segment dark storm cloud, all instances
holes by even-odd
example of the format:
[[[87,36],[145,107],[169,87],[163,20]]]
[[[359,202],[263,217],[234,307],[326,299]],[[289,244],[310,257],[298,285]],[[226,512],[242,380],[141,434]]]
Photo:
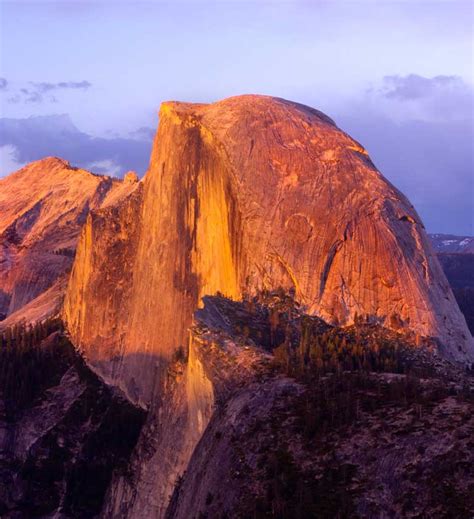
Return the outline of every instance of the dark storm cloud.
[[[18,164],[27,163],[48,156],[59,156],[69,161],[74,165],[99,171],[104,170],[103,166],[94,167],[94,163],[107,162],[113,163],[117,168],[120,175],[129,170],[135,170],[140,176],[147,170],[151,146],[151,139],[111,138],[94,137],[80,131],[75,127],[68,115],[53,115],[32,117],[25,119],[0,119],[0,146],[12,146],[14,151],[13,158]]]
[[[456,89],[464,87],[464,83],[461,77],[450,75],[439,75],[431,78],[427,78],[416,74],[412,74],[405,76],[395,75],[385,76],[383,79],[383,85],[379,92],[388,99],[407,100],[412,100],[424,98],[445,90],[454,88]]]
[[[52,83],[50,82],[35,82],[31,81],[25,86],[13,91],[6,101],[11,104],[22,103],[20,102],[39,104],[45,102],[49,102],[54,103],[58,101],[53,94],[57,92],[68,90],[76,90],[85,91],[92,87],[92,83],[86,80],[80,81],[64,81]],[[0,78],[0,90],[6,90],[8,82],[5,78]]]

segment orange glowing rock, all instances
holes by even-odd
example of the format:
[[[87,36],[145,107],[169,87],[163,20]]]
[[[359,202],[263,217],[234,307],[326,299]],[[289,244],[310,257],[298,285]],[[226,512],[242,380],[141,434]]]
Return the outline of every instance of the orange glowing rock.
[[[30,164],[9,176],[0,180],[0,313],[8,318],[0,322],[0,327],[10,326],[21,321],[32,322],[40,320],[57,311],[64,295],[67,277],[72,265],[78,237],[89,211],[117,201],[134,189],[133,185],[108,177],[96,175],[84,170],[72,167],[68,162],[53,156]]]
[[[119,204],[90,215],[83,230],[62,313],[74,342],[83,350],[89,362],[106,380],[120,386],[132,400],[146,404],[150,401],[161,367],[168,362],[176,348],[187,343],[189,325],[203,295],[219,292],[234,299],[267,288],[293,289],[307,311],[339,325],[352,323],[355,315],[368,314],[389,326],[393,323],[422,335],[437,337],[446,356],[463,361],[474,357],[472,339],[432,249],[419,216],[404,195],[383,178],[362,147],[317,110],[284,100],[262,96],[239,96],[209,105],[168,102],[161,106],[160,123],[143,189]]]

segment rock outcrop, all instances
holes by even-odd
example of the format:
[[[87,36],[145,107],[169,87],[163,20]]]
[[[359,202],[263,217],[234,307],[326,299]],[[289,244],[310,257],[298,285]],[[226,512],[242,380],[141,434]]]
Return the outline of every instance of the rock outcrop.
[[[111,484],[101,515],[105,518],[150,517],[164,517],[176,484],[185,472],[195,449],[217,409],[222,407],[230,395],[242,388],[249,386],[248,394],[257,388],[255,381],[262,368],[267,369],[270,363],[271,355],[263,350],[244,347],[233,342],[230,335],[223,337],[218,327],[212,330],[212,317],[222,323],[222,318],[218,304],[227,301],[218,299],[216,304],[213,300],[207,300],[205,308],[198,317],[198,323],[190,329],[187,359],[181,354],[161,379],[159,388],[127,470],[117,473]]]
[[[143,193],[122,207],[90,216],[83,231],[64,306],[63,315],[75,344],[82,349],[90,364],[108,381],[120,386],[134,402],[149,403],[161,368],[179,347],[185,345],[194,310],[204,295],[219,292],[234,299],[265,289],[280,287],[293,291],[309,313],[342,325],[352,323],[356,315],[368,315],[392,328],[409,328],[421,335],[436,337],[445,355],[458,361],[473,360],[474,350],[471,337],[417,213],[407,199],[379,173],[363,147],[338,128],[332,120],[317,110],[284,100],[262,96],[240,96],[209,105],[171,102],[163,104],[149,168],[143,183]]]
[[[2,376],[0,386],[0,516],[6,519],[24,517],[98,517],[113,470],[125,466],[132,451],[146,415],[111,388],[106,386],[89,370],[68,340],[57,330],[44,339],[26,347],[15,344],[11,349],[3,347],[0,352],[0,371]]]
[[[158,399],[154,401],[127,469],[115,473],[100,516],[115,519],[142,517],[158,518],[221,517],[232,518],[272,516],[287,517],[406,517],[406,509],[428,517],[434,515],[467,517],[474,506],[471,438],[474,428],[472,392],[474,379],[422,347],[414,348],[400,335],[376,325],[364,324],[341,328],[328,326],[319,319],[302,315],[289,297],[282,299],[274,292],[261,304],[253,300],[240,303],[220,297],[206,297],[190,331],[189,359],[182,357],[171,364],[161,386]],[[363,369],[333,371],[329,365],[318,374],[293,370],[302,363],[271,355],[281,333],[294,344],[293,353],[301,350],[301,342],[310,336],[302,325],[318,330],[319,341],[343,336],[347,360],[373,345],[383,358],[391,351],[399,361],[377,373]]]
[[[90,210],[116,203],[136,188],[136,180],[131,177],[124,181],[104,176],[95,175],[87,171],[72,167],[67,161],[51,157],[30,164],[13,174],[0,180],[0,313],[6,320],[0,323],[1,328],[22,320],[31,322],[42,319],[57,310],[62,300],[67,275],[73,262],[78,236]]]

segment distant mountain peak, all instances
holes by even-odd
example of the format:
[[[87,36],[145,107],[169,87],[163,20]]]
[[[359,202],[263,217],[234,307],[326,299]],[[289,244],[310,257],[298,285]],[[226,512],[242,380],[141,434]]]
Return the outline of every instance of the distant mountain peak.
[[[69,270],[73,261],[77,240],[89,212],[105,205],[109,206],[119,202],[134,190],[139,182],[123,181],[96,174],[73,166],[66,160],[52,155],[31,163],[8,176],[0,179],[0,315],[7,318],[3,323],[0,319],[0,328],[12,324],[18,320],[31,318],[37,320],[54,311],[62,298],[66,283],[63,277]],[[40,297],[48,290],[49,297]],[[57,283],[60,289],[53,290]],[[38,299],[37,305],[32,301]]]
[[[441,253],[465,253],[474,254],[474,237],[465,235],[461,236],[449,234],[436,233],[429,235],[436,252]]]

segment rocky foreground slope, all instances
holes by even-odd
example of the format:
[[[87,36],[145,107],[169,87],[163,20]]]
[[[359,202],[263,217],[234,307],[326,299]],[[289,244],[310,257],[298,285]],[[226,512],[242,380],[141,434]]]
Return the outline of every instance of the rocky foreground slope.
[[[437,517],[469,518],[474,510],[474,483],[472,439],[474,432],[474,380],[429,352],[430,344],[416,344],[416,337],[402,337],[376,325],[360,322],[351,328],[337,329],[302,313],[289,297],[270,293],[260,301],[238,303],[219,297],[207,298],[190,333],[189,357],[179,356],[162,381],[159,405],[152,406],[127,470],[117,470],[105,498],[102,517],[232,518]]]
[[[0,393],[0,475],[0,513],[7,518],[39,517],[168,518],[267,518],[402,517],[471,518],[474,510],[474,462],[472,444],[474,432],[474,378],[436,355],[433,344],[413,334],[401,335],[359,318],[354,326],[338,329],[304,313],[292,297],[279,290],[240,303],[221,297],[205,297],[204,308],[197,312],[187,351],[179,351],[160,382],[160,390],[146,415],[91,373],[58,329],[34,346],[33,333],[20,334],[20,351],[2,346]],[[20,382],[34,380],[30,377],[12,377],[12,372],[35,376],[33,385]]]
[[[208,425],[174,491],[165,515],[169,519],[193,517],[282,517],[286,518],[383,517],[469,517],[474,510],[474,479],[472,443],[474,431],[473,406],[473,380],[433,357],[421,347],[413,348],[399,336],[377,326],[359,322],[356,326],[338,330],[301,314],[288,299],[271,296],[262,306],[234,303],[221,298],[207,298],[204,310],[199,312],[192,332],[193,342],[214,390],[215,408]],[[280,333],[287,338],[284,345],[273,349],[273,358],[264,353]],[[232,373],[245,372],[243,381]],[[273,317],[265,324],[266,311]],[[134,510],[130,516],[141,516]]]
[[[0,326],[4,328],[22,320],[33,323],[57,311],[65,290],[68,274],[72,265],[79,234],[89,212],[116,202],[137,187],[137,179],[130,175],[123,181],[93,174],[87,171],[72,167],[66,160],[51,157],[30,164],[13,174],[0,180]]]
[[[48,320],[33,328],[15,327],[13,333],[0,334],[0,514],[1,518],[61,517],[90,518],[99,515],[114,468],[126,466],[146,415],[104,384],[87,367],[64,335],[59,321]]]

